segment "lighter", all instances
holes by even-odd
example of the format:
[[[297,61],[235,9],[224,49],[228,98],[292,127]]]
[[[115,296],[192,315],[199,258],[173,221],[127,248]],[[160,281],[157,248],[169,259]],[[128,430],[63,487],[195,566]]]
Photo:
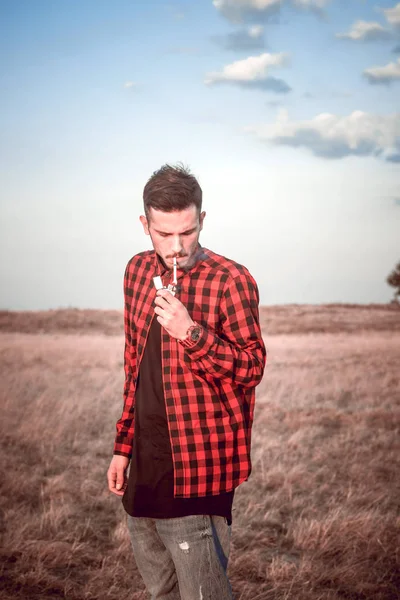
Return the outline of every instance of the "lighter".
[[[161,277],[159,276],[154,277],[153,280],[156,290],[162,289],[166,289],[167,290],[174,296],[175,296],[177,289],[177,262],[176,257],[174,257],[173,262],[173,278],[171,283],[166,286],[163,285]]]

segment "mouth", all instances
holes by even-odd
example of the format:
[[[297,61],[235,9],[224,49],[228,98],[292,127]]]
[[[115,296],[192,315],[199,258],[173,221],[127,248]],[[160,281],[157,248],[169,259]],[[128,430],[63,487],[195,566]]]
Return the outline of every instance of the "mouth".
[[[186,256],[181,256],[177,257],[173,257],[169,259],[169,261],[172,265],[173,263],[175,258],[176,258],[176,262],[179,263],[179,261],[185,260],[188,257]]]

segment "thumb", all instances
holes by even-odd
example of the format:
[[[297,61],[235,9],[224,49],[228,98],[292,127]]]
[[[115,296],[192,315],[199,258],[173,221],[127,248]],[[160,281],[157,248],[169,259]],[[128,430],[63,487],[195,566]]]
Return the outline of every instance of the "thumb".
[[[117,470],[116,487],[117,490],[121,490],[124,484],[124,470],[120,468],[120,469]]]

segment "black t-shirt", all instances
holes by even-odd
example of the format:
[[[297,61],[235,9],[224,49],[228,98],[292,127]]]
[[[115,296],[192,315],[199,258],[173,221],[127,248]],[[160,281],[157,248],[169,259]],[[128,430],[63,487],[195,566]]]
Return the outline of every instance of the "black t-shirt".
[[[123,497],[123,506],[128,514],[135,517],[168,518],[200,514],[225,516],[230,525],[232,518],[232,507],[234,491],[213,496],[190,498],[175,498],[173,494],[174,481],[172,457],[162,379],[161,344],[161,327],[155,315],[152,321],[140,367],[135,396],[135,431],[133,441],[133,448],[127,488]]]

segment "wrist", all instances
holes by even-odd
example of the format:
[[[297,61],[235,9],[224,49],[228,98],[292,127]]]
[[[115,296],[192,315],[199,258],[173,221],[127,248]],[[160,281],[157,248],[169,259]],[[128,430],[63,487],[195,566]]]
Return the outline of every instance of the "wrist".
[[[195,325],[195,323],[191,318],[190,321],[186,324],[186,328],[182,336],[177,337],[176,339],[180,342],[186,339],[187,339],[189,329]]]

